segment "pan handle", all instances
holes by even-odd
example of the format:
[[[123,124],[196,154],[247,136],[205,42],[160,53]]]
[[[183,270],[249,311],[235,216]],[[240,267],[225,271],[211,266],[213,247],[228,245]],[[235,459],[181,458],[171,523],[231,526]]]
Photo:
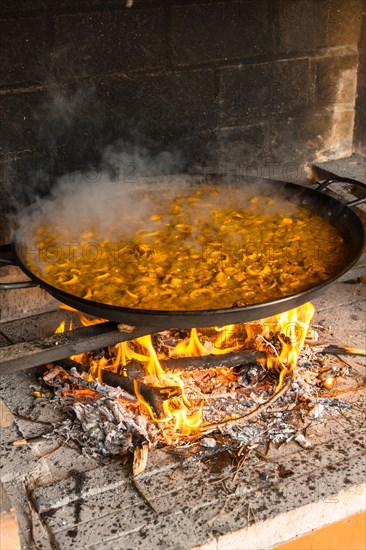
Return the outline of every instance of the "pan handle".
[[[316,190],[318,191],[322,191],[326,188],[331,184],[335,182],[352,184],[360,187],[366,191],[366,184],[362,182],[350,178],[344,177],[331,177],[321,182],[318,182]],[[345,204],[349,207],[351,206],[355,206],[366,202],[366,195],[365,197],[353,200]]]
[[[3,266],[18,266],[16,259],[13,254],[11,244],[0,245],[0,268]],[[36,282],[30,281],[23,281],[19,282],[12,282],[0,283],[0,290],[6,290],[19,289],[33,287],[38,286]]]

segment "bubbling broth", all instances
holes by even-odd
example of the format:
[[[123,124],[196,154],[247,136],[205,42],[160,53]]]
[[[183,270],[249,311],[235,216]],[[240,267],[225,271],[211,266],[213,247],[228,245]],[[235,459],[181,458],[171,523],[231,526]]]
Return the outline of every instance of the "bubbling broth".
[[[140,210],[140,218],[130,224],[127,216],[123,216],[117,225],[114,221],[106,235],[93,225],[92,212],[75,239],[71,224],[55,219],[55,226],[49,223],[37,226],[33,232],[37,253],[28,256],[27,263],[42,280],[59,289],[85,299],[121,307],[154,310],[204,310],[247,306],[279,299],[313,287],[335,275],[344,264],[346,248],[342,237],[329,222],[301,207],[284,200],[252,194],[246,197],[238,190],[202,186],[185,190],[177,194],[147,193],[143,199],[149,204],[149,208]],[[129,216],[133,219],[133,204]],[[104,213],[108,221],[108,210]]]

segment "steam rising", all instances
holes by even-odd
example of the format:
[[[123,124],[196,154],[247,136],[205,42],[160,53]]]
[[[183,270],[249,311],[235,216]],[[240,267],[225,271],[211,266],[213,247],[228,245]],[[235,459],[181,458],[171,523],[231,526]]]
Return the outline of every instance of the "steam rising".
[[[106,147],[94,142],[90,148],[90,140],[100,135],[103,124],[103,106],[99,106],[93,87],[86,90],[54,90],[40,112],[35,115],[39,119],[50,150],[56,149],[68,138],[69,150],[76,154],[77,165],[90,167],[82,171],[71,171],[56,179],[54,173],[47,174],[47,168],[38,173],[34,182],[30,182],[28,196],[32,205],[19,213],[17,221],[17,241],[29,248],[34,248],[34,234],[41,225],[49,228],[60,246],[68,242],[86,242],[90,239],[117,241],[131,238],[142,228],[148,231],[153,224],[150,219],[152,215],[169,209],[169,203],[179,193],[185,194],[187,189],[201,183],[200,179],[185,175],[178,175],[186,166],[186,162],[180,154],[163,151],[153,155],[149,149],[135,145],[146,141],[143,136],[138,136],[136,128],[133,136],[128,128],[119,128],[119,134],[126,136]],[[221,181],[217,195],[209,194],[209,202],[203,200],[195,215],[198,219],[208,215],[213,209],[245,207],[253,195],[265,194],[270,197],[273,193],[273,187],[263,186],[257,181],[251,184],[243,182],[238,188],[229,188]],[[278,200],[265,210],[269,214],[279,212],[294,213],[296,206],[287,201]],[[192,235],[197,236],[193,227]]]
[[[166,152],[147,164],[143,158],[126,154],[120,155],[111,149],[106,152],[104,159],[105,172],[91,171],[87,173],[76,172],[62,176],[48,199],[37,199],[33,205],[21,213],[18,225],[17,240],[28,247],[34,246],[34,232],[41,226],[47,226],[61,243],[87,241],[89,231],[91,241],[107,239],[113,241],[132,238],[139,230],[153,230],[154,224],[150,218],[155,214],[164,215],[170,208],[171,201],[178,196],[186,196],[193,189],[202,184],[202,179],[182,174],[176,175],[147,176],[150,173],[168,171],[172,160]],[[274,187],[259,183],[244,183],[239,186],[222,184],[216,186],[216,194],[208,193],[205,200],[205,192],[195,211],[195,217],[200,224],[205,217],[211,223],[210,217],[213,210],[244,208],[253,209],[250,199],[255,196],[265,196],[272,197]],[[272,215],[282,212],[292,216],[296,211],[296,204],[287,200],[278,198],[270,205],[266,205],[265,214]],[[116,178],[121,174],[121,166],[125,171],[121,180]],[[192,236],[197,236],[194,225]]]

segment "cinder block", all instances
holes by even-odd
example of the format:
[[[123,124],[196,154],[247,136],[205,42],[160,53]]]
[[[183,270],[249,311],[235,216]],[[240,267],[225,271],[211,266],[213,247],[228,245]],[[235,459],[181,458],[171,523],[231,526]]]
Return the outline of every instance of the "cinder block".
[[[44,82],[48,74],[47,59],[50,46],[49,34],[50,30],[45,17],[32,17],[30,18],[13,18],[0,20],[0,63],[2,68],[0,76],[0,85],[8,85]]]
[[[220,69],[221,124],[232,125],[247,125],[253,121],[257,122],[258,117],[276,113],[289,113],[297,109],[307,107],[312,104],[313,75],[311,69],[309,59],[301,59],[292,61],[283,61],[240,67]]]
[[[302,124],[306,124],[306,119],[301,117],[290,117],[279,115],[264,117],[260,124],[239,128],[224,129],[219,132],[219,173],[229,177],[240,177],[256,184],[261,178],[289,181],[303,185],[307,181],[306,164],[309,154],[315,154],[307,142],[307,137],[301,131]],[[316,139],[311,128],[310,128],[312,139]]]
[[[1,223],[0,224],[0,245],[9,242],[10,232],[10,226],[15,227],[17,219],[16,214],[21,211],[25,206],[34,201],[36,196],[39,196],[46,191],[48,187],[52,182],[51,172],[56,173],[56,163],[50,155],[30,154],[26,154],[0,163],[0,191],[1,195],[0,208]]]
[[[0,155],[6,156],[11,153],[22,151],[28,149],[35,149],[40,145],[39,127],[35,114],[40,108],[45,101],[45,92],[32,92],[30,93],[24,93],[8,94],[0,96],[1,127],[0,136]]]
[[[327,6],[328,13],[326,35],[327,33],[327,42],[329,46],[353,45],[358,46],[360,38],[360,32],[362,16],[365,9],[363,0],[333,0],[330,2],[329,0],[324,2]]]
[[[305,109],[292,116],[278,116],[268,117],[266,121],[266,129],[267,141],[271,146],[271,160],[276,164],[279,171],[280,179],[297,182],[305,168],[319,158],[338,158],[351,154],[353,119],[353,111],[347,110],[338,112],[328,111],[323,112],[313,109],[309,111]]]
[[[320,160],[324,160],[328,158],[339,158],[351,156],[353,149],[352,144],[353,136],[354,118],[355,114],[353,108],[348,108],[350,109],[340,107],[339,109],[334,109],[330,116],[330,124],[328,132],[324,135],[324,149],[318,152],[320,156],[316,157]]]
[[[278,51],[283,52],[306,52],[313,49],[335,46],[354,45],[358,44],[362,11],[362,0],[281,0],[278,5],[279,37]]]
[[[215,124],[216,101],[214,86],[214,76],[212,70],[198,70],[186,72],[175,72],[153,75],[145,75],[138,78],[115,78],[105,79],[100,86],[100,91],[111,119],[116,118],[118,123],[125,119],[127,124],[133,124],[133,128],[137,131],[152,128],[157,130],[190,127],[206,128]]]
[[[3,106],[0,149],[3,154],[13,157],[14,153],[28,149],[43,152],[43,161],[38,163],[36,168],[20,168],[22,185],[30,191],[30,196],[36,190],[44,193],[58,175],[96,165],[100,160],[104,148],[117,140],[127,143],[125,150],[129,152],[128,144],[132,144],[153,154],[158,154],[164,151],[175,151],[176,156],[186,157],[189,163],[203,162],[208,155],[215,138],[213,130],[216,126],[218,113],[213,70],[200,70],[181,73],[170,73],[141,76],[137,78],[115,77],[107,78],[94,87],[86,81],[74,88],[70,86],[51,87],[48,93],[9,94],[0,97],[0,102]],[[7,166],[6,170],[12,173],[11,181],[15,181],[19,167]],[[14,186],[10,189],[13,196]]]
[[[60,15],[55,21],[54,73],[59,77],[81,76],[155,68],[164,66],[165,62],[164,19],[164,11],[159,8],[154,9],[106,11],[96,13],[82,13],[70,15]]]
[[[211,62],[215,60],[223,60],[244,58],[270,52],[273,48],[273,37],[270,19],[268,1],[227,1],[178,6],[172,7],[172,50],[173,62],[177,65],[185,65]]]
[[[358,61],[357,56],[346,56],[328,57],[317,60],[316,75],[316,97],[318,105],[323,106],[328,106],[340,103],[349,103],[353,105],[355,101],[357,77],[357,67]]]
[[[32,315],[54,310],[59,307],[59,303],[50,294],[36,286],[35,288],[30,288],[4,291],[0,291],[0,324],[9,321]],[[11,280],[19,280],[19,277],[12,277]],[[5,282],[4,278],[0,278],[1,282]],[[9,275],[6,281],[10,280]]]
[[[108,121],[106,109],[98,100],[93,86],[84,81],[73,86],[50,86],[46,92],[14,93],[0,96],[1,122],[0,151],[5,158],[13,159],[21,154],[22,158],[27,154],[36,152],[44,154],[44,163],[38,165],[37,170],[43,170],[43,175],[37,180],[41,187],[47,184],[48,179],[66,172],[91,166],[99,160],[102,148],[108,138]]]
[[[236,476],[224,475],[217,456],[217,469],[213,472],[211,464],[189,460],[174,465],[169,458],[160,456],[160,468],[146,471],[133,481],[137,491],[130,484],[127,471],[115,463],[83,474],[74,473],[68,478],[37,489],[32,493],[32,500],[60,547],[68,547],[73,544],[78,548],[84,547],[117,549],[157,547],[187,549],[226,534],[239,535],[238,530],[248,528],[248,506],[252,508],[256,521],[257,536],[269,537],[265,526],[267,521],[309,505],[313,506],[317,517],[324,508],[324,503],[334,504],[338,512],[340,501],[349,508],[360,506],[347,501],[342,495],[348,489],[357,492],[363,481],[364,443],[357,427],[340,424],[337,418],[332,421],[328,419],[326,426],[315,425],[311,449],[305,451],[293,443],[278,451],[272,450],[266,464],[259,464],[257,460],[248,460],[246,467],[237,471],[229,469]],[[274,475],[270,483],[258,474],[270,470]],[[283,479],[278,474],[280,468],[291,471],[292,475]],[[345,446],[353,450],[345,456]],[[225,478],[226,484],[216,482]],[[173,532],[176,542],[170,537]]]
[[[225,128],[218,131],[218,141],[219,143],[218,156],[219,167],[218,172],[225,177],[242,177],[254,182],[261,178],[271,178],[271,172],[269,150],[269,145],[267,142],[264,123],[260,123],[240,128]]]

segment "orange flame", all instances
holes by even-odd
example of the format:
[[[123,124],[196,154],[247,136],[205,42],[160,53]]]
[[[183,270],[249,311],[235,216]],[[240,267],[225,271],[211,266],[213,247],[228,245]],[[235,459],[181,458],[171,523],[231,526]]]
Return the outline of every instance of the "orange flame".
[[[228,353],[239,348],[238,342],[236,345],[229,347],[223,347],[227,340],[232,337],[233,333],[235,330],[235,325],[229,325],[222,327],[215,327],[216,332],[218,332],[218,335],[214,342],[206,342],[208,343],[207,347],[200,342],[197,328],[192,328],[189,337],[177,344],[171,354],[171,357],[191,357],[196,356],[219,355]]]
[[[192,328],[190,333],[190,337],[177,344],[172,353],[172,356],[176,357],[180,357],[199,356],[203,356],[211,354],[202,344],[199,339],[197,330],[196,328]]]
[[[56,328],[55,333],[55,334],[59,334],[65,332],[66,321],[62,321],[58,327]]]
[[[61,304],[59,309],[62,309],[73,312],[77,313],[79,317],[79,319],[83,326],[88,326],[102,323],[106,321],[105,319],[97,318],[93,318],[91,319],[87,317],[82,313],[72,307],[65,304]]]
[[[283,380],[287,372],[291,371],[296,366],[300,352],[303,346],[315,309],[309,301],[308,303],[283,313],[264,320],[262,320],[263,332],[259,337],[272,348],[273,353],[267,354],[267,368],[282,366],[277,391],[282,387]],[[281,344],[281,350],[278,352],[271,342],[271,333],[277,334]]]
[[[182,435],[188,435],[200,426],[202,419],[202,403],[198,411],[190,411],[191,404],[186,395],[184,385],[179,373],[165,372],[161,365],[157,354],[152,343],[151,336],[148,335],[135,339],[148,353],[144,358],[144,367],[148,383],[153,386],[165,388],[163,387],[177,386],[180,390],[180,396],[169,399],[163,400],[163,410],[166,417],[156,419],[151,408],[141,395],[137,390],[137,386],[135,383],[135,392],[139,400],[148,410],[153,419],[157,422],[162,422],[167,423],[174,420],[174,431]]]

